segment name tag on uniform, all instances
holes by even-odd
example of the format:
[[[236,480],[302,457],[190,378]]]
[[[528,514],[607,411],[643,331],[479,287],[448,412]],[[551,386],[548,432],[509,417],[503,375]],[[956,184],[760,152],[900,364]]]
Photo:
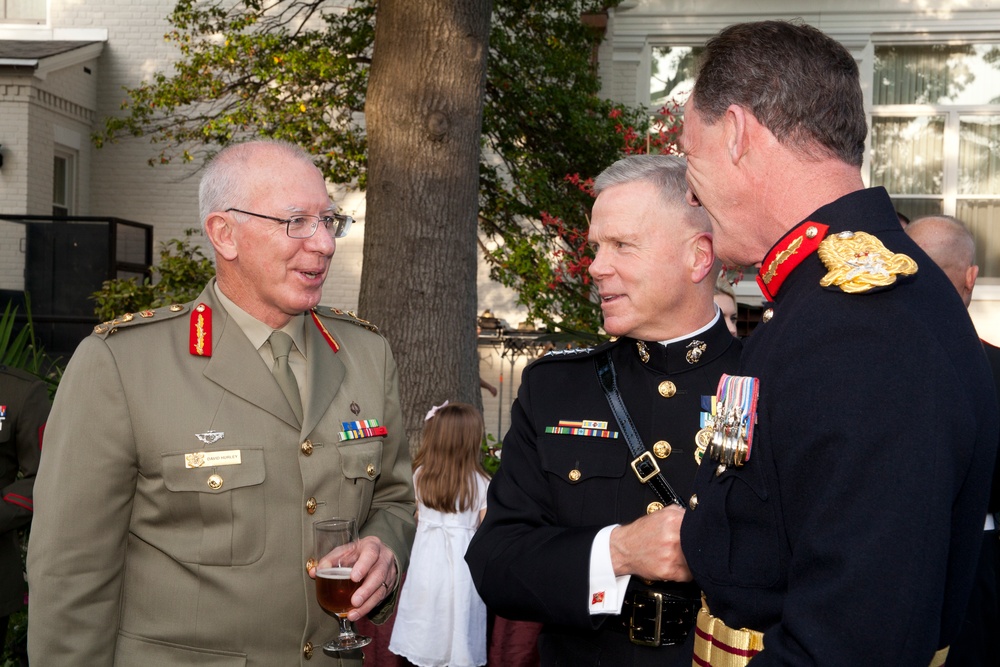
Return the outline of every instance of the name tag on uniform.
[[[184,457],[185,463],[185,468],[198,468],[206,466],[241,465],[241,450],[226,450],[224,451],[186,453]]]

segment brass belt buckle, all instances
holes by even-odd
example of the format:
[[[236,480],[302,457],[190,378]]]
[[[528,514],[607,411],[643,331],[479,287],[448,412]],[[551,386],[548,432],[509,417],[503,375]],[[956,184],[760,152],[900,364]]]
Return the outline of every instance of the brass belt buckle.
[[[641,483],[646,483],[660,472],[660,470],[657,463],[649,451],[646,451],[631,462],[631,466]],[[638,470],[637,465],[644,460],[646,460],[653,468],[652,472],[645,476]]]
[[[663,605],[663,594],[659,592],[650,592],[636,591],[629,626],[629,639],[631,643],[642,646],[657,647],[661,646],[661,628]],[[641,631],[641,627],[637,625],[636,611],[642,608],[655,601],[655,609],[653,613],[655,620],[651,640],[636,636],[636,631]],[[646,602],[639,602],[640,597],[645,598]]]

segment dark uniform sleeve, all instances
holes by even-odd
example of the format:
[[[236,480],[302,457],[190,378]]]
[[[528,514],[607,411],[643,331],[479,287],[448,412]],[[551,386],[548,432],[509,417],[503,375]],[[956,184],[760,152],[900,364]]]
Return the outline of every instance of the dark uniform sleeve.
[[[17,465],[23,476],[0,489],[0,495],[3,501],[0,505],[0,534],[22,527],[30,522],[33,510],[33,487],[39,464],[43,432],[50,408],[50,402],[45,384],[40,380],[34,381],[15,379],[22,388],[1,398],[15,397],[16,402],[7,405],[7,414],[12,417],[13,423],[4,426],[10,429],[11,441],[9,446],[16,451]]]
[[[489,488],[486,518],[471,543],[466,556],[477,589],[489,608],[505,618],[588,627],[596,627],[605,617],[591,617],[586,603],[589,589],[590,550],[595,536],[603,526],[569,527],[556,525],[555,511],[538,453],[531,404],[530,366],[526,371],[511,413],[512,424],[502,447],[502,463]]]
[[[764,650],[751,663],[763,665],[927,665],[943,624],[941,602],[949,578],[949,561],[961,555],[948,553],[954,531],[982,530],[982,516],[954,516],[953,499],[975,492],[972,472],[984,479],[986,471],[970,471],[971,447],[984,423],[977,405],[962,402],[963,380],[948,362],[948,350],[938,349],[919,358],[932,363],[917,367],[912,344],[872,349],[852,342],[866,338],[855,331],[803,340],[783,350],[786,357],[779,371],[762,380],[758,436],[747,465],[715,476],[710,465],[699,469],[698,531],[681,531],[694,549],[706,548],[728,558],[700,559],[696,580],[729,587],[728,595],[743,601],[738,608],[711,608],[731,627],[754,627],[752,600],[780,596],[781,615],[764,634]],[[826,365],[823,375],[799,360],[820,349]],[[929,336],[919,340],[930,347]],[[954,443],[966,443],[953,452]]]

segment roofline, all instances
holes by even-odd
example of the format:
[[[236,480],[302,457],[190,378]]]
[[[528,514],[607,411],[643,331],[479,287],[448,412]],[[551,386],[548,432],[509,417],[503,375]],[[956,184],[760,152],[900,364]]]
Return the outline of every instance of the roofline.
[[[32,75],[41,80],[45,80],[49,73],[56,71],[98,58],[103,51],[105,41],[97,41],[64,52],[40,58],[30,58],[20,59],[14,58],[0,59],[0,68],[11,68],[15,70],[31,70]]]

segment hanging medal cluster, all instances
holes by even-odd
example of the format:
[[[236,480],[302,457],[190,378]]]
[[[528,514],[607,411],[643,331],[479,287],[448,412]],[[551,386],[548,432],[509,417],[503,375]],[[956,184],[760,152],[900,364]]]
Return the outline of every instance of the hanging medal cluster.
[[[759,391],[759,380],[753,377],[722,374],[716,396],[712,403],[712,415],[705,420],[705,426],[696,434],[697,456],[699,460],[706,455],[712,460],[718,463],[717,474],[721,474],[729,466],[742,467],[750,457]]]

